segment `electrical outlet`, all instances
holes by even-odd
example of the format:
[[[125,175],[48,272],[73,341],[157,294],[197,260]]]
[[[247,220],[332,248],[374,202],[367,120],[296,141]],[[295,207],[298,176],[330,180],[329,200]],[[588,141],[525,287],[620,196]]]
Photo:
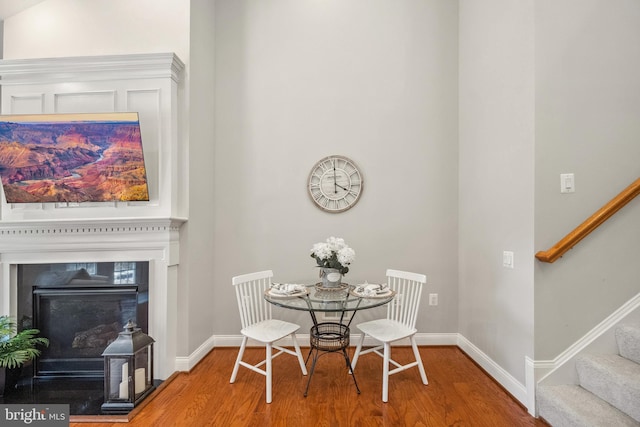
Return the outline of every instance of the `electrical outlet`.
[[[432,306],[437,306],[438,304],[438,294],[436,293],[431,293],[433,294],[429,294],[429,305]]]

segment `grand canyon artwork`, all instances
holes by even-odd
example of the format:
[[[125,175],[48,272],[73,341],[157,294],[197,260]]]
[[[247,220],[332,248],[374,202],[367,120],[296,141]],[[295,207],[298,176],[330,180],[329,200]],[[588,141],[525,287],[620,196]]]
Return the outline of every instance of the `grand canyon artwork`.
[[[95,114],[4,115],[0,117],[0,176],[7,203],[86,202],[134,201],[148,201],[149,197],[138,113],[99,113]]]

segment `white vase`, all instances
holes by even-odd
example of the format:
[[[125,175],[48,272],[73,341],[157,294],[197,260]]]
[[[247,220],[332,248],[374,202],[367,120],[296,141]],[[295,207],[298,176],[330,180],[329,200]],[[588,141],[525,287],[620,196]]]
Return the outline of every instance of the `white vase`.
[[[342,275],[338,269],[330,268],[321,268],[320,272],[320,276],[322,280],[322,286],[326,288],[336,288],[341,286],[342,280]]]

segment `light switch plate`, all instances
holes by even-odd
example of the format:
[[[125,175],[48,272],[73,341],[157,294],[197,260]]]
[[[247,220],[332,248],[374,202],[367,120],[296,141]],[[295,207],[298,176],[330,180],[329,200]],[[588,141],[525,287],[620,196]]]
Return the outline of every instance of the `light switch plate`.
[[[560,175],[561,187],[561,193],[571,193],[575,192],[575,178],[573,173],[568,173],[566,174],[562,174]]]

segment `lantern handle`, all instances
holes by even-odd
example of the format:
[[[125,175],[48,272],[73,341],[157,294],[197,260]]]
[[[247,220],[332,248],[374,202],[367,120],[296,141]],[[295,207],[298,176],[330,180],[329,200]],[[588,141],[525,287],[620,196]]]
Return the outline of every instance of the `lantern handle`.
[[[124,328],[125,330],[129,332],[133,332],[137,325],[136,325],[130,318]]]

